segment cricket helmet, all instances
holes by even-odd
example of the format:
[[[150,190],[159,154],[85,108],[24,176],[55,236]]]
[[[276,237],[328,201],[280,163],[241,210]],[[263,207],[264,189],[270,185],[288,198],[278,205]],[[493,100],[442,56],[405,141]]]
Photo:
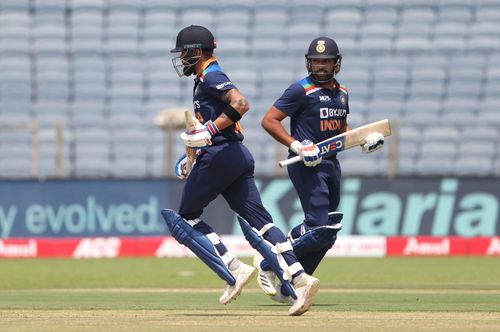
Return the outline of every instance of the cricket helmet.
[[[310,44],[307,53],[305,54],[306,62],[306,67],[311,77],[316,81],[320,83],[324,83],[332,80],[340,69],[342,57],[336,42],[332,39],[327,37],[320,37],[313,40]],[[320,69],[316,72],[313,72],[312,63],[311,59],[333,59],[333,68],[330,72],[321,70],[329,65],[314,65]]]
[[[213,50],[216,46],[216,42],[212,33],[205,27],[197,25],[191,25],[180,30],[177,36],[175,48],[170,51],[172,53],[181,53],[179,56],[172,58],[172,62],[175,69],[179,76],[189,76],[195,73],[195,66],[201,56],[195,54],[195,49],[208,50]]]

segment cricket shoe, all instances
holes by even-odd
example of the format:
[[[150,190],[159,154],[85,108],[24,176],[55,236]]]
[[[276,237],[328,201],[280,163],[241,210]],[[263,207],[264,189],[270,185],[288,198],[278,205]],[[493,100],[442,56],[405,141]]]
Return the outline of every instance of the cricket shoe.
[[[290,296],[285,295],[280,292],[282,291],[278,291],[278,293],[270,297],[273,301],[290,305],[292,305],[295,303],[295,299],[294,299]],[[279,290],[280,288],[280,284],[278,284],[277,286]]]
[[[239,267],[231,272],[235,279],[236,279],[236,283],[233,285],[227,284],[223,294],[218,301],[222,304],[227,304],[234,300],[240,295],[244,286],[254,277],[257,272],[255,268],[242,262],[239,262]]]
[[[319,289],[320,285],[320,281],[318,279],[303,272],[295,278],[293,283],[294,285],[297,298],[294,304],[289,309],[288,313],[293,316],[297,316],[301,315],[307,311],[310,307],[312,305],[313,299]]]
[[[253,258],[253,266],[258,269],[258,273],[257,281],[259,286],[264,292],[266,294],[270,296],[275,296],[278,292],[276,284],[276,274],[272,270],[266,271],[261,268],[261,264],[264,259],[263,258],[260,253],[256,253]]]

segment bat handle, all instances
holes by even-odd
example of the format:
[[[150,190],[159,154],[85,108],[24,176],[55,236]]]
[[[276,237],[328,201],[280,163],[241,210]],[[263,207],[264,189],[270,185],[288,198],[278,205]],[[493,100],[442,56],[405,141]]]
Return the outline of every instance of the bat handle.
[[[279,166],[282,167],[284,167],[298,162],[302,160],[300,156],[295,156],[293,157],[279,162]]]

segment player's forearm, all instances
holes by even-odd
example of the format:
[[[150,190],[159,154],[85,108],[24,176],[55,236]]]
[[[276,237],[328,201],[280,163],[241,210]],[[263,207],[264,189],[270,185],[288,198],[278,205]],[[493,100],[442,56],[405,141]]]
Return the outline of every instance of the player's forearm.
[[[223,100],[227,102],[230,107],[242,117],[249,109],[249,105],[248,101],[245,96],[244,96],[236,89],[231,89],[223,96]],[[235,123],[234,119],[231,119],[224,111],[214,122],[220,130],[230,126]]]
[[[261,123],[262,127],[276,140],[288,148],[295,139],[291,136],[288,133],[279,120],[265,115]]]

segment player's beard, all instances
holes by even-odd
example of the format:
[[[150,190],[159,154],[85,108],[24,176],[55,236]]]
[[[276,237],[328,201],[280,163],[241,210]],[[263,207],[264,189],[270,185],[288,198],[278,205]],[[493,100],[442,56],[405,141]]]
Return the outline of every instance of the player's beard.
[[[180,77],[185,76],[190,76],[194,74],[195,74],[196,65],[200,59],[202,57],[200,56],[194,55],[194,52],[190,53],[188,53],[182,56],[173,58],[172,61],[175,70]]]
[[[319,83],[326,83],[332,81],[335,75],[333,70],[333,72],[329,72],[323,69],[320,69],[319,71],[313,72],[310,73],[313,79],[314,80]]]
[[[194,74],[195,74],[195,70],[196,64],[198,61],[200,57],[192,57],[186,60],[183,60],[183,72],[184,76],[190,76]]]

